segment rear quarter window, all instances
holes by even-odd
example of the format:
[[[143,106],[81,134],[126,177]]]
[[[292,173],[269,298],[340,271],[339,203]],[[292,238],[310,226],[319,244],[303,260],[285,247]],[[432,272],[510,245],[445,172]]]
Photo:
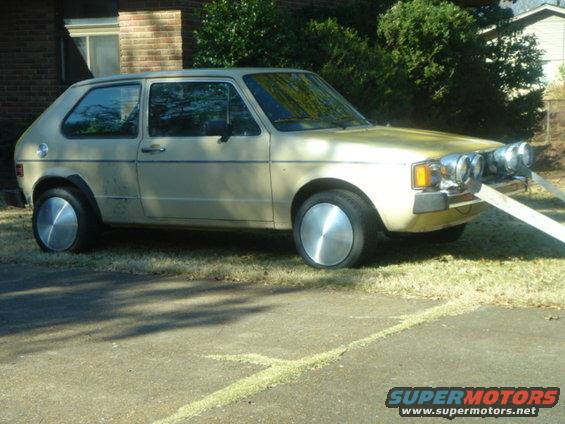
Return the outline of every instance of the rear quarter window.
[[[93,88],[78,102],[64,120],[62,127],[63,134],[69,138],[137,138],[139,126],[139,107],[141,88],[141,84],[123,84],[121,85]]]

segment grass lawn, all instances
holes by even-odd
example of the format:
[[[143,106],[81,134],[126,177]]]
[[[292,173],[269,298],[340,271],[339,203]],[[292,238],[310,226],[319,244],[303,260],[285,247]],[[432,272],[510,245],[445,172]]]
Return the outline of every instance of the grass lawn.
[[[217,279],[238,282],[251,282],[263,284],[347,289],[367,292],[442,299],[466,298],[481,302],[513,306],[539,306],[565,308],[565,245],[493,208],[469,225],[463,237],[456,243],[445,245],[430,245],[389,240],[382,236],[378,254],[369,265],[361,269],[330,271],[315,270],[305,266],[295,252],[291,237],[287,234],[270,233],[253,234],[185,231],[117,230],[106,233],[95,252],[83,255],[45,254],[40,252],[33,239],[29,210],[13,209],[0,205],[0,263],[20,263],[64,268],[79,267],[130,272],[181,275],[189,279]],[[561,222],[565,222],[565,210],[563,203],[534,186],[531,192],[516,198]],[[562,172],[545,175],[563,188],[565,181]]]

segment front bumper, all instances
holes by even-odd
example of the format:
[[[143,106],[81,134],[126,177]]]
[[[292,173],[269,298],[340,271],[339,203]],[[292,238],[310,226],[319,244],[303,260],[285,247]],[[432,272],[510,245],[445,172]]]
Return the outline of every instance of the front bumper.
[[[2,192],[2,196],[5,203],[9,206],[20,208],[25,208],[27,202],[23,193],[22,190],[16,189],[18,190],[5,190]]]
[[[484,202],[480,199],[475,197],[473,193],[467,191],[462,193],[432,192],[420,192],[415,195],[415,199],[413,209],[413,214],[421,214],[441,211]],[[525,192],[528,186],[526,178],[516,177],[511,180],[493,183],[488,185],[502,193],[509,195]]]

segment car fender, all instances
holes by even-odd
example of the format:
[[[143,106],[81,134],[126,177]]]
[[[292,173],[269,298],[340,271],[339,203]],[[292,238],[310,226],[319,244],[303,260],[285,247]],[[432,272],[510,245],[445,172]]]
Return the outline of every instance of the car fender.
[[[370,201],[377,211],[386,229],[394,225],[392,217],[402,209],[411,211],[411,206],[407,207],[406,196],[399,202],[395,194],[402,190],[411,198],[410,173],[405,165],[387,164],[378,165],[372,164],[327,161],[329,162],[302,162],[278,164],[274,164],[272,169],[274,214],[277,228],[285,229],[292,227],[292,206],[298,193],[305,187],[313,182],[323,180],[337,183],[333,188],[331,184],[322,185],[323,189],[354,187]]]
[[[50,180],[64,180],[74,187],[81,191],[90,206],[99,218],[102,216],[94,194],[84,177],[75,170],[62,167],[53,168],[46,170],[40,178],[38,178],[33,187],[31,194],[32,205],[36,198],[36,189]]]

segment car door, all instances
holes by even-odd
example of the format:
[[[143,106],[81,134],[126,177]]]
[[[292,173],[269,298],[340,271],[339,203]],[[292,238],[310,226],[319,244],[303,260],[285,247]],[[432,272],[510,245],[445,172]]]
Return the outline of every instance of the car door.
[[[269,160],[270,135],[259,124],[234,82],[229,80],[184,78],[172,80],[148,80],[147,100],[147,127],[138,152],[138,175],[142,202],[145,214],[152,218],[247,221],[273,221]],[[205,128],[208,122],[224,120],[232,127],[232,134],[226,142],[218,136],[207,136]]]
[[[53,149],[45,160],[50,161],[60,167],[57,172],[80,176],[93,194],[105,222],[112,223],[128,222],[142,217],[141,206],[138,197],[138,183],[136,165],[136,158],[139,144],[142,138],[140,128],[140,105],[142,93],[142,84],[138,81],[127,81],[100,85],[86,85],[75,88],[76,94],[71,91],[70,96],[81,96],[65,117],[60,128],[66,142],[57,150]],[[51,125],[55,127],[57,123],[53,120]],[[61,100],[66,102],[66,96]]]

